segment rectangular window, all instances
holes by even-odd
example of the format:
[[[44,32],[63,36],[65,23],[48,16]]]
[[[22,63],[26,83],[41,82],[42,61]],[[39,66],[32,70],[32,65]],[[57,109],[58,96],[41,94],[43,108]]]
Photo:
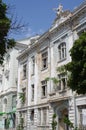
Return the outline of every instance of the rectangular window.
[[[30,119],[31,125],[34,125],[34,117],[35,113],[34,115],[34,110],[35,109],[31,110]]]
[[[14,112],[12,117],[13,123],[13,128],[17,127],[16,126],[16,114]]]
[[[86,127],[86,109],[82,109],[82,125]]]
[[[28,111],[24,110],[18,113],[20,114],[19,118],[19,121],[21,125],[25,128],[26,126],[26,124],[27,112]]]
[[[12,98],[12,108],[16,108],[16,103],[17,95],[13,95]]]
[[[43,118],[42,123],[43,125],[47,124],[47,109],[45,107],[42,112],[43,112]]]
[[[58,46],[59,56],[59,60],[62,60],[66,58],[66,43],[64,42],[62,43]]]
[[[38,109],[38,124],[41,125],[41,109]]]
[[[46,97],[47,95],[47,80],[46,82],[45,80],[41,82],[41,83],[42,89],[41,87],[42,91],[42,97]]]
[[[44,125],[42,126],[47,125],[48,125],[48,112],[49,112],[47,107],[42,108],[38,109],[39,114],[38,112],[39,118],[39,123],[37,124],[42,125]]]
[[[59,81],[58,91],[59,90],[65,90],[67,86],[67,76],[63,73],[64,74],[60,74],[58,75]]]
[[[42,53],[42,69],[46,69],[48,66],[48,52],[46,51]]]
[[[36,74],[35,73],[35,57],[33,55],[32,60],[32,75]]]
[[[23,88],[22,91],[22,103],[25,104],[26,102],[26,88]]]
[[[7,117],[4,121],[4,125],[5,129],[9,129],[8,121],[8,119],[10,123],[10,121]]]
[[[86,105],[81,105],[83,106],[79,106],[78,108],[79,112],[78,110],[79,114],[79,128],[84,130],[86,127]]]
[[[25,63],[23,66],[23,78],[25,79],[27,76],[27,65]]]
[[[2,75],[0,73],[0,84],[2,84]]]
[[[33,102],[34,98],[34,85],[35,84],[31,85],[32,93],[32,97],[31,99]]]

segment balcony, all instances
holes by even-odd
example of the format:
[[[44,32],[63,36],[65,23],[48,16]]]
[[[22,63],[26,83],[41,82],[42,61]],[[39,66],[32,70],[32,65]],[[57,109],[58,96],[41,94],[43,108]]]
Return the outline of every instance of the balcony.
[[[48,101],[50,102],[62,100],[68,99],[71,95],[71,90],[68,88],[63,89],[59,89],[59,87],[55,88],[53,88],[51,92],[49,94]]]

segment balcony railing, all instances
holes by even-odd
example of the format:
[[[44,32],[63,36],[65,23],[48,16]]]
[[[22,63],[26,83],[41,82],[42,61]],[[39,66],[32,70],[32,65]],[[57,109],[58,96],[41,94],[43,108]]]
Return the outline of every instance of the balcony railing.
[[[52,89],[52,91],[50,91],[48,99],[51,103],[53,100],[62,100],[63,98],[66,99],[70,97],[71,95],[72,94],[70,89],[68,88],[66,88],[62,90],[58,88],[54,88],[56,89]]]

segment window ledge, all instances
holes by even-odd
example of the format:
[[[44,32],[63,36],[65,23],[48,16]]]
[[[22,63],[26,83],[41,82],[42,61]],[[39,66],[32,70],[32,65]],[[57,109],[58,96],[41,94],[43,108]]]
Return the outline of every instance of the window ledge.
[[[59,63],[64,61],[68,58],[65,58],[60,60],[56,63]]]
[[[32,73],[31,76],[34,76],[36,74]]]
[[[31,99],[32,102],[34,102],[34,99]]]
[[[47,96],[42,96],[41,99],[47,98]]]
[[[42,124],[36,126],[41,127],[49,127],[49,125],[48,124],[40,125]]]
[[[27,78],[28,77],[23,77],[22,80],[26,80]]]
[[[47,69],[49,67],[44,67],[46,68],[42,68],[41,71],[43,71]]]
[[[49,97],[50,96],[56,95],[56,92],[53,92],[49,93]]]
[[[63,93],[67,92],[66,88],[65,90],[60,90],[59,92],[60,94]]]

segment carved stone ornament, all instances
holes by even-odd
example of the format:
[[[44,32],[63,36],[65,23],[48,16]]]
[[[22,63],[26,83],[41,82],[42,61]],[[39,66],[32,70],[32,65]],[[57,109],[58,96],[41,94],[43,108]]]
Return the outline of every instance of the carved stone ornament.
[[[55,8],[53,9],[56,13],[58,17],[62,14],[63,10],[63,7],[60,3],[58,7],[59,8]]]

